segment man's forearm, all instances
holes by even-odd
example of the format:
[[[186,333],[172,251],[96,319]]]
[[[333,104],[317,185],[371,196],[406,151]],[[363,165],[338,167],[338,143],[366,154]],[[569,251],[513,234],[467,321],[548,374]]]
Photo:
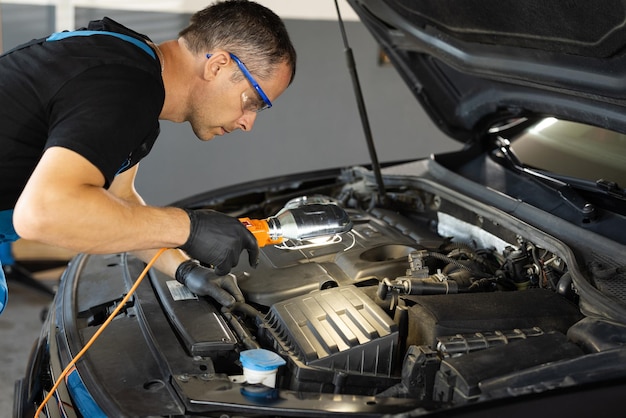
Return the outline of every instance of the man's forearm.
[[[15,228],[20,236],[80,252],[103,253],[177,247],[185,243],[189,235],[190,221],[185,211],[180,208],[147,206],[134,189],[134,180],[137,170],[136,166],[117,176],[108,191],[103,188],[104,178],[99,170],[83,157],[70,150],[56,147],[47,150],[32,175],[16,205],[13,218]]]
[[[115,252],[178,247],[186,241],[189,233],[189,218],[184,210],[177,208],[163,208],[146,206],[121,200],[100,188],[93,187],[82,190],[83,198],[79,200],[66,198],[62,194],[49,201],[15,206],[14,220],[17,232],[24,238],[35,240],[81,252],[96,253],[111,253]],[[80,206],[73,204],[80,201]]]

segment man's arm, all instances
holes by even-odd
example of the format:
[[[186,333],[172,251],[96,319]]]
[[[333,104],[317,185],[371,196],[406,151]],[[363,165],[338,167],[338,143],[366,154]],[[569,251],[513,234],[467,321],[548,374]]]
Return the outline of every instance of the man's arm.
[[[21,237],[88,253],[111,253],[133,251],[154,251],[160,248],[182,248],[188,256],[196,259],[202,264],[215,267],[215,274],[204,267],[187,265],[186,269],[179,269],[187,257],[181,251],[170,251],[160,258],[158,268],[185,284],[198,294],[214,295],[216,277],[225,277],[238,262],[242,251],[247,250],[250,266],[256,266],[259,250],[256,240],[250,231],[234,217],[206,209],[187,211],[179,208],[146,206],[134,189],[135,168],[117,178],[108,190],[103,189],[104,178],[100,170],[76,152],[60,147],[52,147],[46,151],[34,171],[16,205],[13,218],[15,229]],[[217,288],[225,287],[223,280],[218,280]],[[150,252],[144,253],[141,258],[150,257]],[[216,294],[225,303],[230,303]]]
[[[144,205],[142,201],[128,199],[133,194],[137,196],[133,186],[134,173],[120,176],[120,182],[109,190],[103,188],[105,180],[100,170],[79,154],[63,147],[52,147],[45,152],[34,171],[16,205],[13,218],[15,229],[21,237],[82,252],[95,253],[106,253],[179,247],[188,239],[190,228],[189,216],[182,209],[170,207],[161,208]]]

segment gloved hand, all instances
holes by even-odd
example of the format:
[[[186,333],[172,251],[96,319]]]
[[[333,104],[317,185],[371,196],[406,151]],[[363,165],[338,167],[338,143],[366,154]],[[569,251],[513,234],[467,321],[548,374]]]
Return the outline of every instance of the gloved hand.
[[[210,296],[222,305],[228,307],[237,302],[245,302],[244,296],[238,286],[235,275],[231,274],[223,276],[217,276],[213,270],[202,266],[195,260],[187,260],[179,265],[176,271],[175,276],[176,280],[187,287],[190,291],[197,295],[204,296]]]
[[[211,265],[215,267],[215,273],[219,276],[224,276],[230,272],[231,268],[237,265],[241,253],[244,249],[248,251],[250,266],[256,267],[258,261],[259,249],[258,244],[253,234],[237,219],[216,211],[205,209],[187,211],[191,222],[190,233],[186,243],[179,248],[186,252],[190,257],[198,260],[205,265]]]

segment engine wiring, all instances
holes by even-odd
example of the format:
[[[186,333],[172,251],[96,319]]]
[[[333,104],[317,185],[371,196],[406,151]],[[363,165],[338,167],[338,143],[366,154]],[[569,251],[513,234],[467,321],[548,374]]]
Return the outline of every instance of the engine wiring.
[[[148,263],[131,288],[118,305],[84,346],[72,359],[57,379],[51,389],[41,403],[34,415],[35,418],[39,417],[45,407],[67,375],[72,371],[75,365],[95,342],[105,329],[126,305],[128,301],[159,257],[168,249],[166,248],[160,248]]]
[[[309,244],[289,244],[289,241],[284,241],[280,244],[274,245],[274,247],[280,250],[294,251],[298,251],[303,249],[316,248],[339,243],[343,241],[342,235],[338,234],[334,234],[333,236],[329,237],[324,237],[322,242],[315,239],[306,240],[310,242]],[[356,242],[356,238],[352,232],[348,232],[344,235],[350,236],[352,239],[352,243],[347,246],[343,251],[347,251],[353,247]]]

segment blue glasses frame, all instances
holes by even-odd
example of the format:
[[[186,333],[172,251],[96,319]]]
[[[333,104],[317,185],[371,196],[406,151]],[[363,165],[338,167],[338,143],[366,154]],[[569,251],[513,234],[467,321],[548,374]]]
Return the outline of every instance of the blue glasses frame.
[[[272,103],[267,96],[258,83],[249,71],[245,65],[235,54],[229,53],[230,57],[234,60],[240,70],[255,90],[263,102],[263,105],[256,111],[258,112],[272,107]],[[208,52],[206,55],[207,59],[213,55]]]

